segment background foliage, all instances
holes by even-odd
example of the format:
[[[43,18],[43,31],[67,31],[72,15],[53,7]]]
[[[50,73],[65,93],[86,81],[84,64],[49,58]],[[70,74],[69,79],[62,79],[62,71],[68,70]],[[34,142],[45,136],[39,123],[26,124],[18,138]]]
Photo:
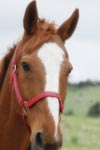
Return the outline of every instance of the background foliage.
[[[62,128],[63,126],[64,139],[63,150],[95,150],[100,150],[100,83],[96,82],[86,81],[87,82],[82,82],[78,84],[69,84],[67,98],[66,98],[64,115],[63,116],[63,123]]]

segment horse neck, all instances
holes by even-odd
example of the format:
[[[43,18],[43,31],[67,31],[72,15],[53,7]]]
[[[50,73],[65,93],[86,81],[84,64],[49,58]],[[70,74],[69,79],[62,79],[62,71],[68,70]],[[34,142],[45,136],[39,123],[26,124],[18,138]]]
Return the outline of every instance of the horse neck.
[[[11,102],[11,98],[10,94],[9,90],[10,92],[9,87],[9,79],[8,72],[7,70],[4,82],[0,91],[0,114],[1,116],[2,112],[6,113],[7,117],[9,116],[10,108],[11,104],[10,106]]]
[[[1,90],[0,93],[0,144],[2,147],[0,146],[0,150],[8,149],[9,146],[9,149],[17,150],[19,149],[24,150],[25,146],[27,143],[29,138],[29,134],[26,129],[24,125],[24,123],[20,115],[19,116],[12,105],[13,100],[14,100],[11,95],[10,90],[11,90],[10,87],[11,69],[10,64],[6,73],[5,79]],[[13,143],[12,141],[13,139]]]
[[[27,146],[29,143],[29,131],[28,133],[25,127],[24,128],[24,123],[22,119],[19,115],[16,115],[16,113],[12,108],[9,118],[9,120],[5,129],[5,130],[2,142],[2,148],[0,150],[8,149],[9,146],[9,150],[13,149],[14,150],[25,150]]]

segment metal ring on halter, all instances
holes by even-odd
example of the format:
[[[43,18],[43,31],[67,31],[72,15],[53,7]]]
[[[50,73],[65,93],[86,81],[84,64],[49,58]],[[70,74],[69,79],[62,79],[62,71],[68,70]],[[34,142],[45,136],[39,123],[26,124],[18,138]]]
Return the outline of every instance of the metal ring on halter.
[[[15,63],[13,66],[13,72],[16,72],[17,67]]]
[[[29,111],[29,107],[27,107],[24,105],[28,102],[24,101],[23,109],[22,109],[25,116],[27,116],[27,111]]]
[[[27,117],[27,111],[23,106],[23,109],[22,109],[25,117]]]

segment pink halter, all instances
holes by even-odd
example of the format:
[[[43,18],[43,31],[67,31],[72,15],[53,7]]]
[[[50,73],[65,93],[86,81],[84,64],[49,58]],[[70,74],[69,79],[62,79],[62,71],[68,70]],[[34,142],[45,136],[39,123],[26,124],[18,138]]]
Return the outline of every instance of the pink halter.
[[[19,88],[17,75],[16,68],[17,70],[16,59],[17,53],[19,45],[20,44],[18,44],[15,50],[14,56],[13,59],[13,70],[11,78],[10,87],[11,89],[13,84],[14,88],[17,99],[18,102],[20,107],[22,108],[22,117],[25,123],[25,125],[28,129],[30,132],[30,129],[26,121],[27,114],[26,110],[30,108],[31,107],[32,107],[37,103],[45,98],[50,97],[58,98],[57,99],[59,102],[59,109],[62,114],[64,108],[64,104],[59,94],[54,92],[49,91],[45,91],[41,93],[35,97],[34,97],[31,99],[27,101],[24,101],[20,93]]]

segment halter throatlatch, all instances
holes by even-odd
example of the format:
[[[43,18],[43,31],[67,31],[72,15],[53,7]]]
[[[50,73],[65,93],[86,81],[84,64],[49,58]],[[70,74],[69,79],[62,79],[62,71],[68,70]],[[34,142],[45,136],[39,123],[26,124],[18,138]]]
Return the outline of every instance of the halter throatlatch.
[[[59,102],[59,110],[62,114],[64,107],[64,105],[62,100],[59,94],[55,92],[47,91],[45,91],[36,96],[31,99],[27,101],[24,101],[20,93],[18,82],[17,74],[16,69],[17,69],[16,60],[17,53],[19,45],[18,45],[15,50],[14,56],[13,59],[13,70],[11,78],[11,86],[13,85],[17,99],[18,103],[22,110],[22,117],[24,121],[25,125],[28,129],[30,132],[30,129],[26,121],[27,114],[26,110],[32,107],[37,103],[45,98],[50,97],[57,98],[57,99]]]

